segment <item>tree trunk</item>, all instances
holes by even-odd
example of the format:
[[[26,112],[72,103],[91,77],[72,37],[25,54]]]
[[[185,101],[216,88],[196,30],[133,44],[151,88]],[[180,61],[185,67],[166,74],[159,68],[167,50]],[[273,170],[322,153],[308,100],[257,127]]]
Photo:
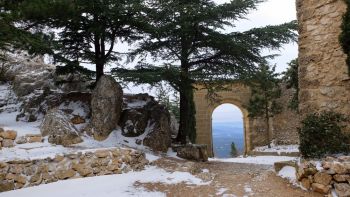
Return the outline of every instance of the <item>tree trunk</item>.
[[[178,135],[176,140],[182,144],[186,144],[187,140],[186,142],[187,137],[189,137],[190,141],[195,144],[196,135],[196,131],[195,126],[196,125],[195,118],[195,107],[193,97],[193,89],[191,80],[189,79],[187,74],[186,71],[181,75],[181,80],[180,95],[180,119],[179,130]]]
[[[188,104],[188,97],[187,99],[186,91],[181,89],[180,92],[180,119],[179,130],[177,138],[178,139],[176,140],[182,144],[186,144],[186,140],[188,132],[188,127],[187,120],[189,112],[188,109],[189,109]]]
[[[100,79],[103,74],[104,76],[104,64],[102,63],[96,63],[96,82]]]
[[[269,115],[268,103],[266,103],[265,106],[265,116],[266,124],[267,134],[268,148],[271,148],[270,142],[271,142],[270,130],[269,119],[270,118]]]

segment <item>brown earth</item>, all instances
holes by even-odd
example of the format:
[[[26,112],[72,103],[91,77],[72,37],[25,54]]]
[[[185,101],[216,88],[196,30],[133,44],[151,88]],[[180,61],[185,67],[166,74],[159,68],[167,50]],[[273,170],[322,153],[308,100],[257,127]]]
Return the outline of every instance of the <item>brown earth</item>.
[[[277,176],[273,170],[272,166],[251,164],[226,163],[218,162],[212,162],[198,163],[185,161],[172,158],[163,158],[154,162],[152,164],[171,172],[176,171],[183,171],[192,173],[197,177],[210,182],[208,185],[191,185],[184,183],[170,185],[162,183],[142,183],[136,182],[135,187],[143,187],[150,191],[155,191],[164,192],[169,197],[174,197],[178,196],[185,197],[200,197],[213,196],[236,197],[248,197],[252,196],[261,197],[321,197],[322,195],[316,193],[304,191],[290,183],[282,178]]]

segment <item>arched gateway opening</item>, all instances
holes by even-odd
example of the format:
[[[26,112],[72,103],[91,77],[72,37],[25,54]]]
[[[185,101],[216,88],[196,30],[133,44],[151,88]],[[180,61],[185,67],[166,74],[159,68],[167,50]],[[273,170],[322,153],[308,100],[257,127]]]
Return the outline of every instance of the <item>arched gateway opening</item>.
[[[244,145],[245,143],[243,154],[247,154],[248,152],[252,150],[250,120],[248,116],[248,112],[245,106],[247,106],[250,98],[251,93],[249,88],[243,84],[237,83],[227,84],[225,90],[216,92],[217,95],[219,95],[219,101],[212,103],[207,97],[208,90],[200,85],[196,85],[196,90],[194,93],[194,98],[196,109],[196,130],[197,134],[196,143],[201,144],[206,144],[208,147],[209,156],[214,156],[213,146],[212,121],[212,115],[215,109],[219,106],[226,103],[232,104],[239,108],[242,114],[243,123],[244,139]]]
[[[219,106],[213,111],[212,116],[212,126],[213,148],[214,156],[218,158],[226,158],[235,157],[244,154],[244,134],[243,119],[243,115],[240,109],[234,105],[225,103]]]

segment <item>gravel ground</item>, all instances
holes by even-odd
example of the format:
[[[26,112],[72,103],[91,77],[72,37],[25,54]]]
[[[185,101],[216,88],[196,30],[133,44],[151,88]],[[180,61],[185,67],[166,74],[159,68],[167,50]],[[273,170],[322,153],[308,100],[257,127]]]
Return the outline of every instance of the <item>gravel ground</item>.
[[[206,181],[209,184],[200,186],[196,185],[189,185],[184,183],[173,185],[168,185],[160,183],[135,183],[135,186],[144,187],[151,191],[158,191],[166,193],[170,197],[180,196],[183,197],[200,197],[213,196],[236,197],[248,197],[252,196],[261,197],[321,197],[322,195],[316,193],[304,191],[285,180],[280,177],[276,176],[271,166],[263,165],[248,164],[228,163],[214,162],[198,163],[185,161],[172,158],[163,158],[153,162],[153,164],[168,171],[183,171],[190,172],[196,176]]]

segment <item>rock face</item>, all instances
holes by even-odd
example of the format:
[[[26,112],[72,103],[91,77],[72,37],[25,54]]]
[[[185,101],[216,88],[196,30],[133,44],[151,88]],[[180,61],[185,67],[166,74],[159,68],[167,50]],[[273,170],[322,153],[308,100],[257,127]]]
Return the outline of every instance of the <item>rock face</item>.
[[[110,76],[102,76],[98,82],[92,94],[91,107],[92,116],[91,117],[91,125],[93,132],[94,138],[98,140],[102,140],[108,137],[112,130],[116,128],[118,122],[121,114],[122,108],[122,102],[123,92],[121,86]]]
[[[181,146],[176,148],[177,154],[177,156],[185,159],[197,161],[203,162],[208,161],[208,157],[207,146],[205,145],[197,145],[193,144],[191,145],[187,145]]]
[[[78,143],[82,142],[82,139],[80,138],[77,130],[67,117],[65,116],[64,112],[61,111],[56,109],[52,109],[46,114],[43,122],[40,129],[42,136],[49,136],[49,138],[48,139],[50,143],[63,145],[64,146],[69,146],[69,145]]]
[[[166,152],[171,144],[170,114],[166,108],[162,105],[155,101],[153,97],[151,97],[147,94],[140,94],[136,95],[129,95],[125,96],[126,107],[123,111],[119,124],[121,126],[123,135],[129,137],[135,137],[139,136],[144,135],[143,141],[143,145],[150,147],[154,151],[159,151]]]
[[[14,67],[7,75],[14,75],[13,85],[13,89],[17,96],[21,97],[27,95],[31,93],[37,89],[43,89],[46,87],[53,87],[53,76],[55,68],[54,66],[45,64],[42,58],[37,57],[28,61],[23,60],[19,65]]]

